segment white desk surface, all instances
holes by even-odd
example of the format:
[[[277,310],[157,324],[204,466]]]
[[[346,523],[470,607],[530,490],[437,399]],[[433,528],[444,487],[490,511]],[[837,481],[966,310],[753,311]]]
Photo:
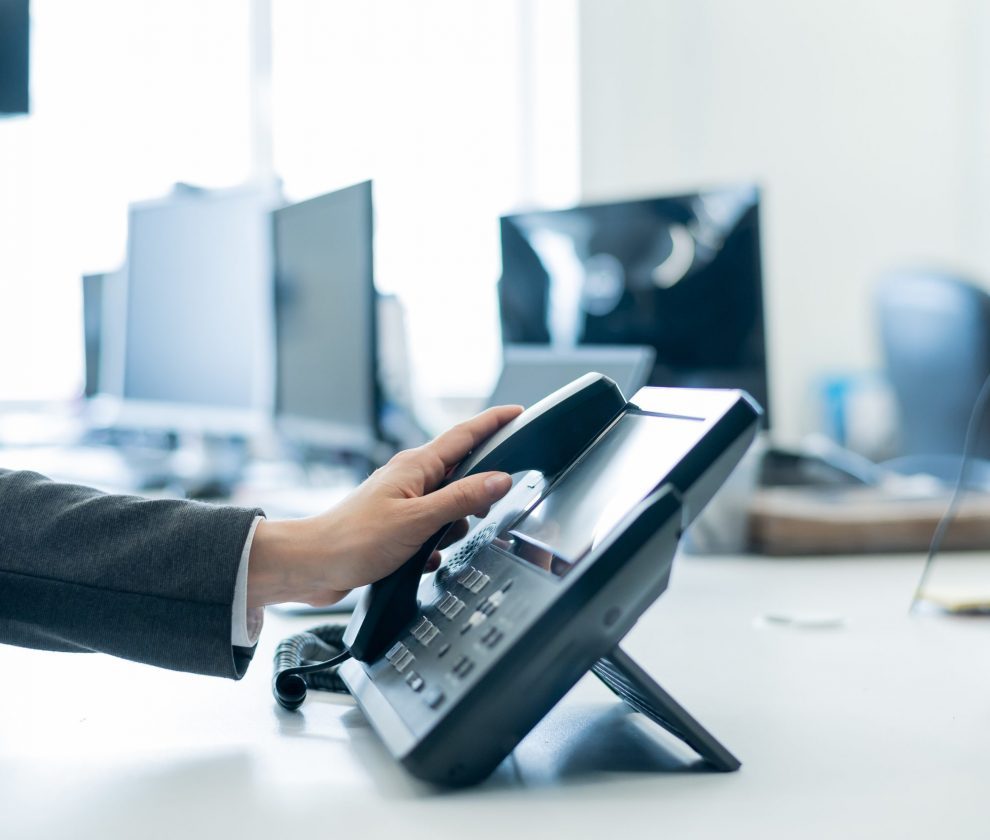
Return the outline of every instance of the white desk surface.
[[[744,762],[738,774],[713,774],[653,736],[654,727],[624,709],[593,676],[583,680],[484,785],[461,792],[438,792],[410,778],[392,761],[350,701],[312,694],[300,714],[277,709],[269,692],[271,650],[283,634],[313,621],[271,616],[253,667],[240,683],[167,672],[97,656],[50,654],[0,647],[3,688],[0,698],[0,833],[2,838],[349,837],[503,837],[986,838],[990,832],[990,620],[906,615],[906,604],[920,567],[920,558],[800,560],[680,557],[670,588],[627,638],[625,648]],[[837,612],[846,622],[840,629],[805,630],[763,623],[759,617],[776,610]]]

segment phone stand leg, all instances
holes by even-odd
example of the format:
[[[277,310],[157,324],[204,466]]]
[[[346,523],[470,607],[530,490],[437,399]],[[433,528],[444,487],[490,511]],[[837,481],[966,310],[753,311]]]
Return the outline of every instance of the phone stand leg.
[[[660,726],[684,742],[716,769],[727,772],[737,770],[742,763],[667,693],[629,656],[617,645],[610,654],[598,660],[592,668],[593,673],[630,707],[648,717]]]

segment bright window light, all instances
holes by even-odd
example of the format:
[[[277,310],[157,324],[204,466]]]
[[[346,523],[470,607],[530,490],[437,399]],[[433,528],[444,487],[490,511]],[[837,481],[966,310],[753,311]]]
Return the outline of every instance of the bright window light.
[[[81,274],[116,269],[125,255],[126,209],[131,201],[163,195],[178,181],[217,188],[242,183],[251,177],[249,75],[250,68],[249,5],[238,0],[171,0],[167,3],[136,3],[125,0],[88,0],[84,4],[55,0],[32,0],[31,115],[0,121],[0,356],[0,400],[63,400],[79,395],[82,384]]]

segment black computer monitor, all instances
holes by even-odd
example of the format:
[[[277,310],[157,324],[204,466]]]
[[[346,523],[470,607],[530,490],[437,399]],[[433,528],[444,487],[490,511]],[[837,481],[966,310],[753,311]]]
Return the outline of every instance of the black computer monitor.
[[[633,344],[654,346],[657,358],[649,382],[654,385],[744,388],[767,408],[767,373],[759,230],[759,191],[748,185],[680,195],[582,206],[561,210],[518,213],[501,218],[502,275],[498,286],[503,343],[551,344],[562,348],[593,344]]]
[[[0,114],[26,114],[29,110],[29,85],[30,21],[29,0],[0,0]]]
[[[122,425],[238,434],[256,430],[271,407],[271,244],[270,211],[277,198],[269,188],[204,191],[181,188],[167,198],[133,205],[129,215]]]
[[[277,428],[288,440],[316,451],[333,451],[371,456],[379,441],[379,393],[376,368],[376,311],[373,272],[373,216],[372,183],[368,181],[279,209],[274,213],[276,374],[275,408]]]

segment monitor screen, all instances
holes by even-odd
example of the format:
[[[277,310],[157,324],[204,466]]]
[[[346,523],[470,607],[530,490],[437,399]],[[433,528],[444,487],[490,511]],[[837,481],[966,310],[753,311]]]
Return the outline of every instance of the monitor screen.
[[[279,426],[286,436],[304,444],[363,452],[377,440],[378,394],[376,371],[376,329],[373,272],[373,210],[371,182],[365,182],[277,210],[274,215],[274,238],[276,289],[276,413]]]
[[[0,0],[0,114],[26,114],[29,109],[29,86],[30,20],[29,0]]]
[[[274,196],[263,188],[215,192],[181,190],[166,199],[132,206],[129,216],[127,306],[123,393],[125,400],[164,406],[168,403],[188,413],[192,407],[238,412],[263,410],[271,401],[266,395],[265,360],[270,353],[271,248],[269,215]]]
[[[767,407],[767,377],[758,213],[759,193],[752,185],[683,195],[515,214],[501,218],[502,275],[498,286],[503,342],[548,344],[563,348],[594,344],[648,344],[657,350],[651,385],[744,388]]]

